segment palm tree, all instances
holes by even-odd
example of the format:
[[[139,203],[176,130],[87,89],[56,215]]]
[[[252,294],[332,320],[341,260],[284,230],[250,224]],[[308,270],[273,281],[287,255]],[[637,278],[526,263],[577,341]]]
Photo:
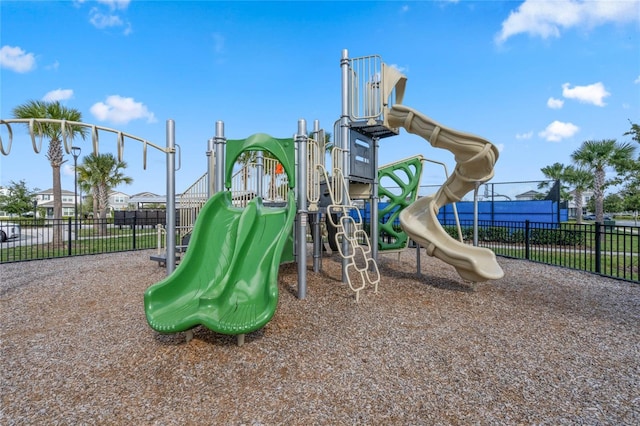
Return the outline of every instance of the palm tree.
[[[541,171],[545,177],[551,180],[562,180],[565,167],[562,163],[557,162],[552,165],[543,167]],[[550,186],[550,181],[543,181],[538,184],[538,189],[546,188]]]
[[[541,171],[545,177],[550,180],[538,182],[538,189],[553,189],[553,185],[557,182],[559,182],[560,188],[560,196],[561,200],[567,200],[571,198],[571,196],[567,190],[569,189],[564,184],[565,180],[566,181],[565,177],[566,165],[557,162],[552,165],[543,167]]]
[[[65,161],[62,146],[62,134],[60,125],[51,123],[42,123],[37,129],[41,130],[40,135],[49,139],[49,144],[46,156],[50,163],[52,169],[53,181],[52,189],[53,191],[53,211],[54,219],[62,219],[62,202],[60,168]],[[16,107],[12,111],[14,118],[24,119],[33,118],[42,118],[63,120],[81,122],[81,113],[76,109],[64,107],[59,101],[51,102],[32,100],[24,104]],[[86,135],[86,128],[77,126],[68,126],[65,128],[67,137],[72,140],[79,135],[84,139]],[[58,244],[62,243],[62,227],[55,226],[53,236],[53,244]]]
[[[106,219],[108,208],[108,197],[111,190],[121,184],[129,184],[133,182],[132,178],[124,175],[123,171],[127,166],[126,162],[117,160],[114,155],[110,153],[100,154],[93,154],[83,157],[82,164],[77,167],[78,177],[78,181],[82,189],[88,193],[92,193],[94,216],[102,219]],[[104,231],[105,227],[103,226],[99,228]],[[106,222],[101,221],[105,226]]]
[[[581,167],[568,166],[564,169],[563,178],[567,183],[573,187],[573,197],[576,207],[576,223],[580,224],[582,222],[583,212],[583,193],[593,186],[593,174]]]
[[[636,148],[629,143],[619,143],[614,139],[606,139],[598,141],[585,141],[578,150],[574,151],[571,157],[576,164],[584,167],[587,171],[592,173],[594,178],[593,185],[595,207],[596,221],[602,222],[604,217],[603,205],[604,199],[604,191],[611,182],[606,181],[606,170],[612,168],[617,171],[624,165],[630,162]]]

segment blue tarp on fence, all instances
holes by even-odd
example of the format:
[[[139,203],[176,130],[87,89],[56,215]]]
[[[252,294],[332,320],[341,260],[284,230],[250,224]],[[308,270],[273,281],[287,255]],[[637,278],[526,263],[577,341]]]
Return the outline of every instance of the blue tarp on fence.
[[[528,200],[526,201],[482,201],[478,202],[478,221],[490,221],[497,222],[504,221],[523,222],[527,220],[532,222],[553,223],[566,222],[568,219],[568,209],[559,207],[557,202],[550,200]],[[465,222],[473,220],[474,202],[457,202],[456,206],[460,220]],[[455,217],[453,211],[453,207],[450,203],[439,210],[438,218],[441,223],[450,223],[454,221]],[[364,209],[361,209],[361,214],[365,223],[370,223],[370,204],[366,203]],[[378,211],[382,211],[389,203],[380,202]],[[399,220],[395,219],[394,224],[399,224]]]
[[[526,201],[500,201],[496,202],[486,201],[482,201],[478,202],[478,219],[481,221],[492,221],[496,222],[503,221],[523,222],[527,220],[532,222],[555,223],[564,222],[568,220],[568,209],[559,207],[558,202],[550,200],[528,200]],[[474,202],[457,202],[456,206],[460,220],[465,221],[473,220],[474,208]],[[443,223],[454,220],[453,206],[449,204],[440,209],[438,216],[439,221]]]

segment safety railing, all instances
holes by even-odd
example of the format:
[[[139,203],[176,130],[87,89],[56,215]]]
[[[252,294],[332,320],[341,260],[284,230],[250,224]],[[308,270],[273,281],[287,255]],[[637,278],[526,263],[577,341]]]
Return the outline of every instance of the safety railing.
[[[382,60],[380,56],[373,55],[357,58],[352,58],[350,62],[350,95],[349,99],[350,109],[350,115],[353,120],[358,120],[376,118],[382,114],[382,97],[381,90],[382,68]]]
[[[283,203],[287,201],[288,193],[288,180],[287,176],[278,160],[272,158],[264,157],[262,164],[255,162],[250,162],[244,165],[237,171],[233,174],[231,188],[233,204],[237,207],[245,207],[251,200],[257,196],[261,196],[266,203]]]
[[[179,196],[179,203],[180,207],[179,214],[179,222],[178,231],[179,239],[192,232],[195,221],[200,211],[205,204],[208,198],[208,177],[206,172]]]

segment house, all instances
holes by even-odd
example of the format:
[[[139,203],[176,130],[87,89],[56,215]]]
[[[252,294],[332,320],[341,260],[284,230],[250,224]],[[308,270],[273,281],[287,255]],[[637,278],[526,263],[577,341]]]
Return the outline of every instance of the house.
[[[37,209],[45,209],[45,217],[53,217],[53,205],[54,197],[52,188],[36,193]],[[62,189],[61,191],[62,195],[62,216],[74,217],[75,213],[74,192]],[[78,208],[80,208],[80,196],[77,197]]]
[[[521,194],[515,195],[516,200],[521,201],[528,201],[542,199],[545,195],[545,194],[534,190],[530,190]]]
[[[166,208],[166,202],[167,200],[166,195],[159,195],[154,193],[148,192],[143,192],[132,195],[129,199],[129,203],[136,209],[159,208]],[[180,207],[180,200],[181,194],[176,194],[176,208],[179,209]]]
[[[108,208],[110,212],[116,210],[127,210],[129,206],[129,195],[119,191],[110,191],[108,201]],[[41,208],[45,209],[45,217],[53,217],[53,189],[49,189],[36,193],[37,209]],[[72,217],[75,215],[74,192],[62,189],[62,213],[63,217]],[[82,203],[86,200],[86,196],[77,195],[79,216],[82,214]]]
[[[584,191],[582,194],[582,201],[583,213],[585,213],[587,206],[589,202],[593,197],[593,191]],[[573,198],[568,203],[568,211],[569,217],[576,217],[577,213],[577,204]]]
[[[0,195],[4,195],[5,196],[9,194],[9,192],[8,188],[7,188],[0,186]],[[0,211],[0,216],[9,216],[9,214],[1,210]]]
[[[166,205],[166,196],[161,196],[157,194],[149,192],[142,192],[132,195],[129,200],[132,205],[134,205],[135,209],[143,209],[147,208],[151,206],[155,207],[159,205]]]
[[[118,211],[127,210],[129,207],[130,196],[122,192],[118,191],[110,191],[108,199],[108,206],[110,211]]]

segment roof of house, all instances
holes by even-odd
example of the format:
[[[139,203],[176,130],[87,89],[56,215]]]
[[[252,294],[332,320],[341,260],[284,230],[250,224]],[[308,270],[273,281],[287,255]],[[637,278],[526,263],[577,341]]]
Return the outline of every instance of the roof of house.
[[[517,198],[534,197],[539,195],[543,195],[543,193],[534,190],[530,190],[524,193],[514,196]]]
[[[36,193],[36,195],[40,195],[53,194],[53,188],[49,188],[49,189],[41,191]],[[62,194],[67,195],[74,195],[74,191],[71,191],[63,189],[61,191]]]

